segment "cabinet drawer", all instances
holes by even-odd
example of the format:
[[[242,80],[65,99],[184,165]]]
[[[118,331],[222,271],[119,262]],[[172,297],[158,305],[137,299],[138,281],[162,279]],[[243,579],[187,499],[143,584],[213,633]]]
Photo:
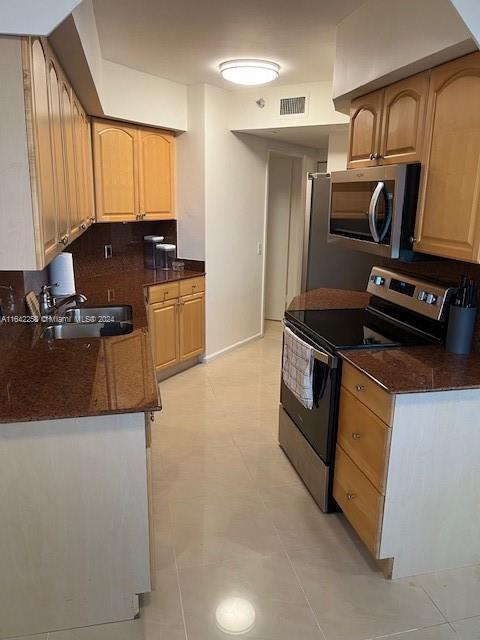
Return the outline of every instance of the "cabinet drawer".
[[[155,285],[148,287],[148,300],[150,304],[164,301],[174,299],[179,297],[179,282],[168,283],[159,285]]]
[[[388,458],[390,438],[390,429],[374,414],[363,404],[356,399],[348,390],[342,386],[340,400],[338,431],[338,443],[380,492],[385,493],[386,472],[388,467]]]
[[[335,471],[333,493],[334,497],[352,526],[374,556],[378,557],[383,511],[384,498],[371,483],[344,451],[337,444],[335,462]]]
[[[359,400],[388,425],[392,424],[394,400],[394,396],[384,390],[370,378],[348,363],[344,361],[342,369],[342,385]]]
[[[202,275],[202,277],[190,278],[180,281],[180,296],[190,295],[201,292],[205,291],[205,279]]]

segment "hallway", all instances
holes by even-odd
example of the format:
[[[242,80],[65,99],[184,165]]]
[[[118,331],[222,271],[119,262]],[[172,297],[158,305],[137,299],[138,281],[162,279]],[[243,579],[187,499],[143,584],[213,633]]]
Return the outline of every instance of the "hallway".
[[[152,446],[155,524],[156,590],[143,598],[140,621],[99,627],[91,640],[213,640],[237,635],[258,640],[362,640],[387,636],[400,640],[470,640],[480,637],[480,592],[478,567],[394,582],[383,579],[341,514],[322,515],[278,446],[277,432],[281,347],[281,323],[268,323],[265,337],[160,384],[164,408],[154,425]]]

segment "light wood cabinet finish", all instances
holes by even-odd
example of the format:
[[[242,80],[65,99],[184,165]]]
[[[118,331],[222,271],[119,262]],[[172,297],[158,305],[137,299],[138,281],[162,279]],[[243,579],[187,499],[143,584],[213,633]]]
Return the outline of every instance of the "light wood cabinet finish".
[[[175,138],[171,133],[114,121],[95,119],[93,123],[93,138],[96,210],[97,222],[126,222],[140,220],[171,219],[175,217],[174,190]]]
[[[144,364],[146,360],[146,351],[148,344],[145,333],[138,331],[120,336],[113,336],[103,342],[105,350],[106,371],[109,389],[113,390],[110,402],[112,410],[120,410],[126,407],[145,406],[146,400],[151,394],[151,383],[149,379],[149,372],[144,370]],[[125,371],[126,367],[130,370],[132,376],[137,380],[143,380],[143,387],[131,384],[129,379],[117,373],[121,371]]]
[[[153,355],[156,371],[160,372],[193,359],[201,355],[205,350],[205,277],[199,277],[166,284],[149,286],[145,297],[148,309]]]
[[[180,298],[179,309],[179,337],[180,351],[179,353],[180,361],[184,361],[200,355],[204,352],[205,346],[205,294],[203,292],[193,295]]]
[[[174,300],[166,302],[153,304],[149,308],[149,326],[151,334],[152,345],[155,368],[157,372],[174,365],[179,362],[179,337],[178,314],[178,300]]]
[[[370,378],[348,363],[344,362],[342,368],[342,385],[355,397],[365,405],[385,423],[391,426],[393,418],[394,397],[382,388]]]
[[[382,116],[380,152],[380,164],[391,164],[421,161],[424,141],[426,104],[429,82],[429,72],[419,74],[396,83],[385,88],[384,93]]]
[[[475,53],[436,68],[432,70],[427,112],[427,145],[417,220],[415,249],[430,254],[471,262],[480,262],[480,163],[479,159],[480,139],[480,53]]]
[[[91,155],[81,150],[80,159],[76,158],[76,147],[81,141],[87,116],[71,87],[46,38],[8,38],[0,36],[0,78],[3,125],[0,137],[0,191],[11,214],[0,219],[0,270],[32,270],[42,269],[72,240],[88,225],[87,217],[75,235],[70,228],[77,224],[78,202],[84,201],[83,214],[92,217],[91,166]],[[84,124],[79,129],[75,123],[75,112]]]
[[[333,495],[345,515],[374,557],[378,557],[382,522],[384,498],[344,451],[338,445],[336,449]]]
[[[388,456],[390,440],[390,428],[364,405],[355,398],[346,388],[342,386],[340,398],[338,433],[337,442],[356,464],[359,468],[372,483],[380,493],[384,494],[388,464]]]
[[[349,159],[347,167],[352,168],[370,166],[375,166],[379,162],[372,157],[378,152],[380,138],[383,97],[383,89],[361,97],[352,101],[350,111]]]

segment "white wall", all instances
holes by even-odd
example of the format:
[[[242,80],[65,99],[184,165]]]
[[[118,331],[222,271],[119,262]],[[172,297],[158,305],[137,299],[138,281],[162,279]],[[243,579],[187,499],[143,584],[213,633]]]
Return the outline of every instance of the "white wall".
[[[176,142],[177,164],[177,208],[178,256],[192,259],[205,260],[205,85],[193,85],[188,88],[188,131],[178,136]]]
[[[82,0],[42,0],[40,3],[39,0],[0,0],[0,34],[27,35],[48,35],[72,10]]]
[[[475,40],[478,47],[480,47],[480,8],[478,0],[450,0],[451,3],[458,12],[460,16],[465,23]]]
[[[284,314],[286,301],[289,252],[290,219],[292,200],[293,161],[292,157],[284,157],[271,155],[268,165],[268,197],[267,228],[265,248],[266,260],[265,287],[265,318],[272,320],[281,320]]]
[[[352,97],[464,54],[475,49],[470,32],[448,0],[373,0],[368,0],[338,25],[336,35],[336,53],[334,70],[333,95],[336,107],[345,110]]]
[[[332,83],[327,81],[292,85],[268,87],[268,86],[230,91],[230,105],[229,128],[233,130],[244,130],[268,128],[274,127],[278,128],[305,125],[321,125],[342,124],[349,121],[344,115],[335,111],[332,99]],[[309,100],[307,113],[303,116],[279,116],[280,98],[306,96]],[[262,97],[265,101],[265,108],[259,108],[255,102]]]
[[[72,15],[75,26],[79,35],[88,67],[97,91],[97,93],[101,93],[103,82],[103,61],[100,44],[92,2],[92,0],[84,0],[73,10]]]
[[[348,142],[349,136],[348,132],[342,132],[330,134],[329,139],[327,161],[327,172],[345,170],[347,164]]]

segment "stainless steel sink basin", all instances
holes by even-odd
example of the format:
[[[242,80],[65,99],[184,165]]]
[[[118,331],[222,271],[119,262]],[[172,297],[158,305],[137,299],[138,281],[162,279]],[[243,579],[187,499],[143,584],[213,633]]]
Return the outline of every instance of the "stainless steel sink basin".
[[[64,322],[47,326],[42,333],[41,337],[46,340],[51,340],[85,338],[93,338],[123,335],[133,332],[133,317],[131,305],[123,306],[87,307],[78,307],[67,310],[64,316]]]
[[[101,323],[124,322],[132,322],[132,307],[127,304],[122,306],[113,306],[91,307],[80,306],[67,310],[64,315],[65,322],[70,323]]]

